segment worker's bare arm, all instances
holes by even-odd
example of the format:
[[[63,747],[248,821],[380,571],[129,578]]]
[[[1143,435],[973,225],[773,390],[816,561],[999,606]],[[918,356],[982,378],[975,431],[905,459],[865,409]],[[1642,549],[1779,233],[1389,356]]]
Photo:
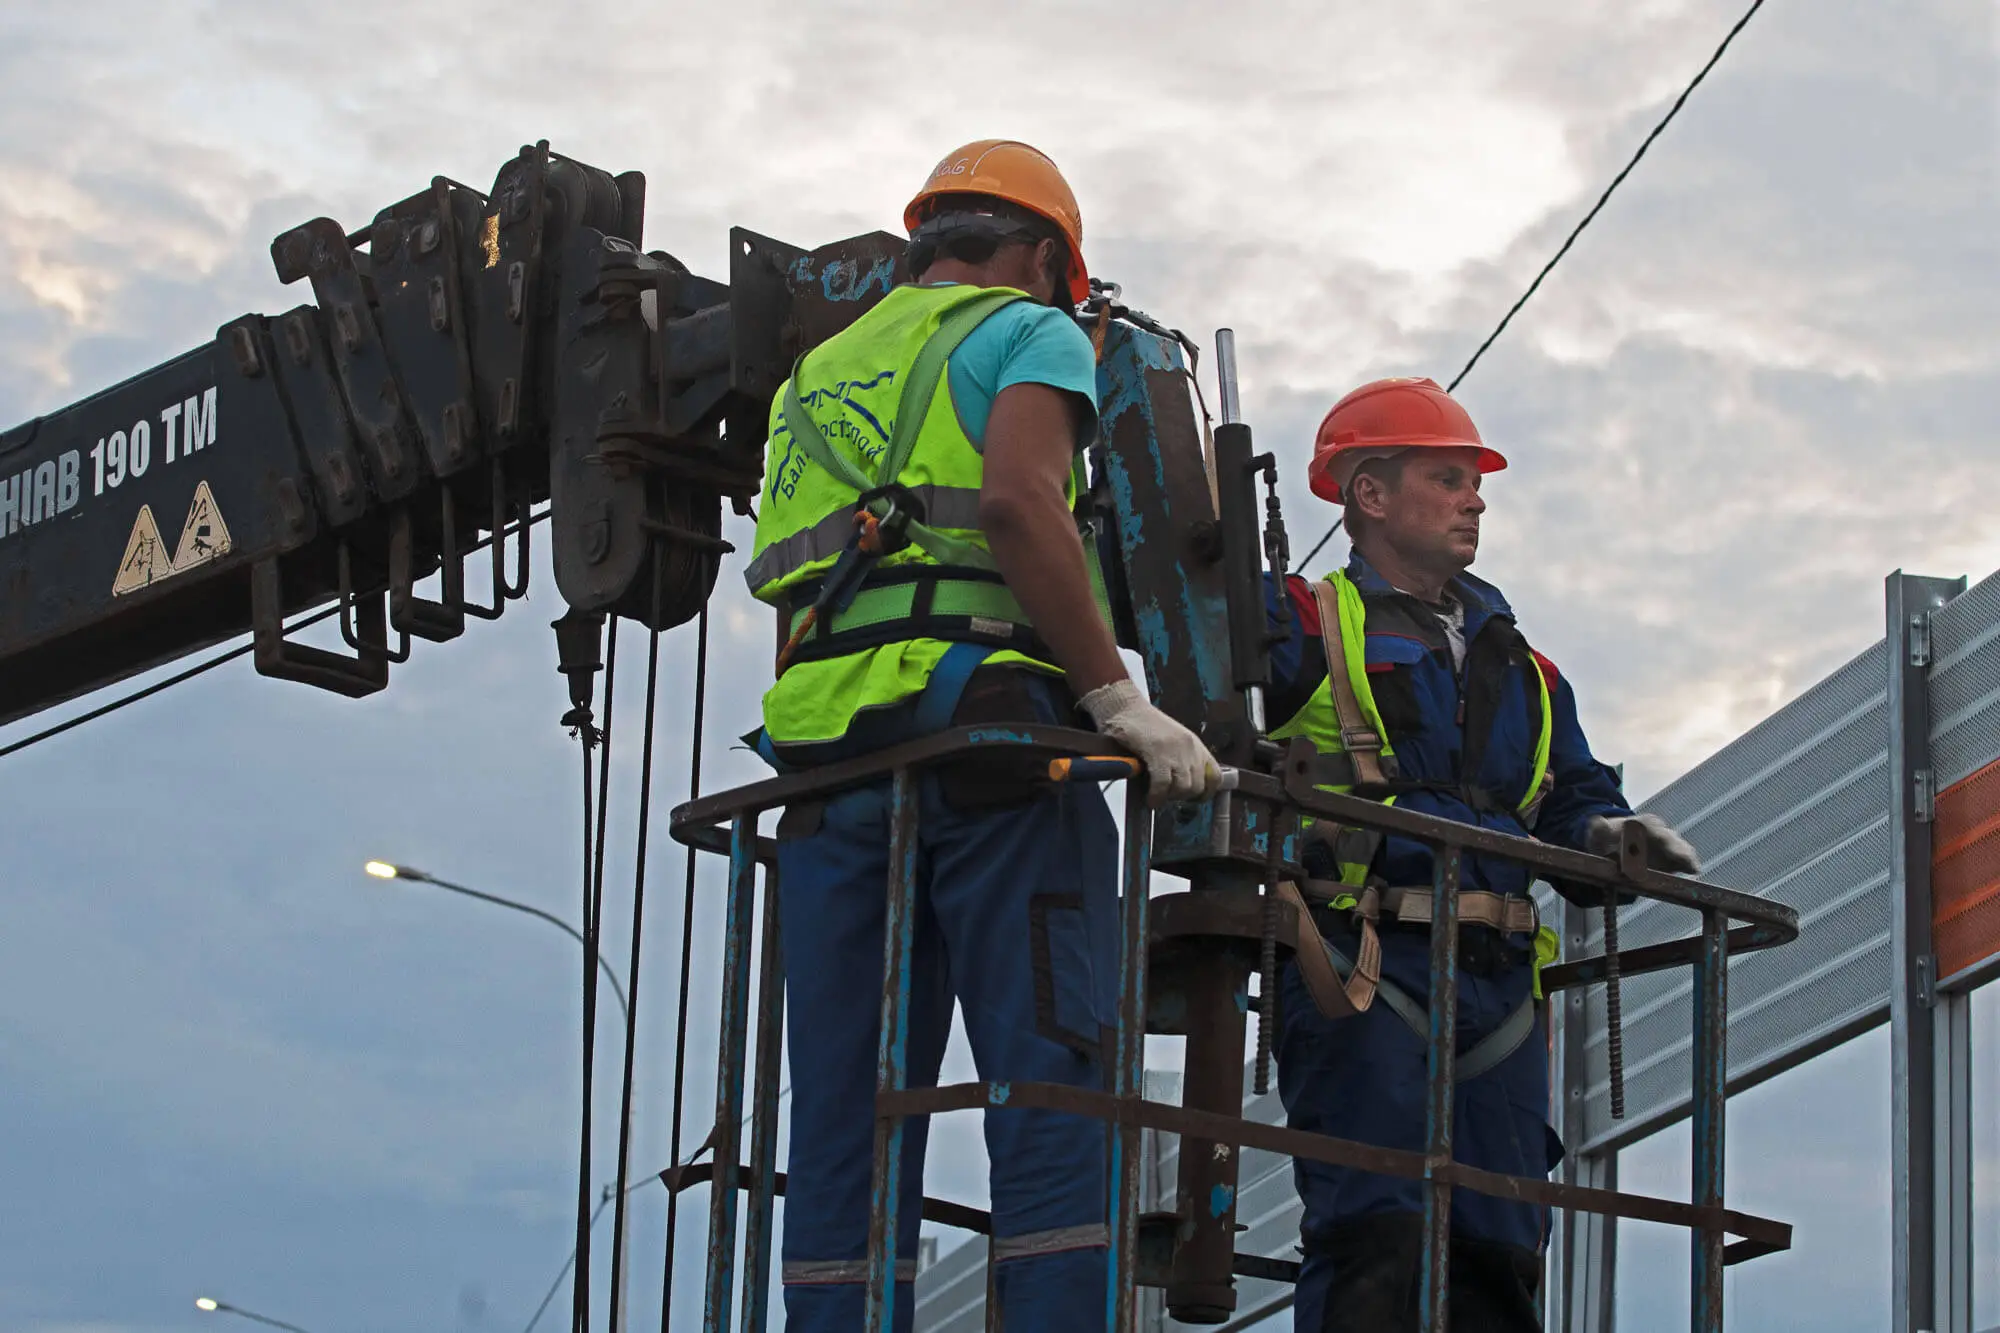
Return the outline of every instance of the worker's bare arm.
[[[1082,547],[1065,493],[1073,462],[1076,423],[1068,394],[1042,384],[1016,384],[1003,389],[994,400],[985,435],[980,524],[995,559],[1011,590],[1066,673],[1077,697],[1128,676],[1113,638],[1095,606]]]

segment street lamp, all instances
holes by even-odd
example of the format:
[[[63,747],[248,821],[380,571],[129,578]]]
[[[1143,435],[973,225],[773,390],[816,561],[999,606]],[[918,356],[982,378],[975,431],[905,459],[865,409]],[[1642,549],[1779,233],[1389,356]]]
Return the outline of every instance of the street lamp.
[[[196,1297],[195,1306],[205,1312],[215,1312],[232,1314],[242,1318],[294,1333],[307,1333],[295,1325],[267,1317],[249,1310],[226,1303],[210,1297]]]
[[[364,864],[366,874],[379,879],[397,879],[426,884],[535,917],[558,928],[588,951],[590,947],[583,935],[561,918],[533,906],[442,879],[412,867],[371,859]],[[626,1321],[625,1283],[629,1282],[631,1229],[627,1228],[623,1241],[623,1257],[618,1265],[621,1289],[613,1293],[613,1333],[624,1333]],[[628,1035],[633,1031],[628,996],[611,966],[600,952],[595,954],[596,962],[618,1003]],[[621,1175],[628,1175],[632,1125],[628,1119],[620,1132],[625,1155],[620,1162]]]
[[[368,860],[364,866],[365,873],[373,877],[386,880],[395,879],[426,884],[535,917],[561,930],[580,946],[589,948],[583,936],[564,920],[539,908],[439,878],[421,870],[380,860]],[[612,991],[628,1026],[630,1022],[630,1009],[625,990],[608,962],[598,952],[596,961]]]

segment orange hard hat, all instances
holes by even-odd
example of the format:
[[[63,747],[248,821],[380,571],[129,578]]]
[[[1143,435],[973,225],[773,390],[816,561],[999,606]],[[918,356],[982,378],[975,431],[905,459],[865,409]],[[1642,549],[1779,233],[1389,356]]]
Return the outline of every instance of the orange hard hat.
[[[1068,285],[1072,303],[1082,304],[1090,295],[1088,274],[1083,260],[1081,216],[1072,190],[1052,160],[1032,146],[1013,140],[990,139],[972,142],[947,155],[933,169],[903,214],[906,230],[914,231],[933,210],[939,197],[961,194],[988,196],[1008,201],[1041,217],[1056,226],[1067,242],[1069,254]]]
[[[1333,503],[1343,503],[1340,482],[1353,465],[1366,458],[1405,448],[1436,447],[1471,447],[1479,450],[1478,466],[1482,474],[1505,469],[1508,461],[1499,453],[1484,444],[1468,413],[1436,382],[1428,378],[1399,377],[1374,380],[1350,392],[1334,405],[1318,428],[1308,476],[1313,493]]]

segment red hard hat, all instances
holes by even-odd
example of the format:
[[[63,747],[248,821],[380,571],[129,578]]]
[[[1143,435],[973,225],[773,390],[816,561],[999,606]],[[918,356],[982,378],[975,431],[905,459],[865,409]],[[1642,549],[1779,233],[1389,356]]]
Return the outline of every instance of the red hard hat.
[[[1309,475],[1310,487],[1317,496],[1337,504],[1343,502],[1340,487],[1343,454],[1349,459],[1385,450],[1419,447],[1470,447],[1478,449],[1481,474],[1504,469],[1508,464],[1502,455],[1485,445],[1469,415],[1443,388],[1429,378],[1398,377],[1372,381],[1350,392],[1335,404],[1318,427]]]

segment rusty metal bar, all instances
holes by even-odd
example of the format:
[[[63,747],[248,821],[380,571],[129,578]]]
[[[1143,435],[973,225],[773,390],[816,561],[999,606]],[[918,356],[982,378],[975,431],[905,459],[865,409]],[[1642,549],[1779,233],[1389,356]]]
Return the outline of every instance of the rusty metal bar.
[[[1177,1195],[1183,1211],[1183,1227],[1165,1299],[1170,1317],[1185,1323],[1221,1323],[1235,1310],[1233,1271],[1239,1156],[1233,1138],[1196,1133],[1182,1142],[1178,1163]],[[1184,967],[1187,1020],[1182,1100],[1185,1107],[1231,1121],[1241,1115],[1250,956],[1217,949]],[[1236,892],[1254,904],[1254,871],[1231,870],[1208,875],[1209,888],[1193,891],[1199,896]]]
[[[1719,906],[1733,919],[1767,927],[1767,947],[1797,939],[1797,912],[1783,904],[1686,877],[1648,869],[1629,871],[1610,859],[1353,796],[1318,790],[1314,785],[1318,754],[1303,737],[1289,743],[1281,779],[1244,770],[1237,772],[1237,792],[1263,799],[1281,799],[1305,815],[1430,843],[1453,843],[1464,853],[1500,857],[1533,869],[1539,877],[1602,886],[1615,885],[1643,896],[1699,911]]]
[[[1695,1229],[1696,1330],[1719,1328],[1721,1271],[1728,1265],[1791,1246],[1790,1226],[1723,1208],[1721,1139],[1727,954],[1768,948],[1797,938],[1797,913],[1781,904],[1649,868],[1627,847],[1613,860],[1314,788],[1314,752],[1306,741],[1290,745],[1276,774],[1233,769],[1234,799],[1242,809],[1283,810],[1412,838],[1438,848],[1432,947],[1425,1152],[1405,1152],[1246,1122],[1238,1117],[1248,955],[1224,949],[1177,978],[1190,1020],[1186,1106],[1170,1107],[1140,1099],[1149,924],[1171,936],[1203,933],[1202,920],[1225,936],[1263,934],[1234,928],[1236,889],[1249,893],[1263,864],[1208,866],[1186,896],[1218,910],[1157,912],[1132,892],[1150,855],[1149,820],[1133,817],[1127,829],[1120,1034],[1112,1093],[1036,1084],[974,1084],[944,1089],[907,1089],[908,960],[913,941],[916,773],[941,760],[998,745],[1061,756],[1102,752],[1104,741],[1091,732],[1035,727],[957,729],[847,763],[771,780],[689,803],[674,811],[673,834],[690,845],[713,849],[720,840],[716,822],[894,777],[896,807],[878,1077],[866,1327],[873,1333],[892,1333],[903,1123],[906,1116],[982,1106],[1035,1106],[1101,1118],[1114,1126],[1109,1221],[1114,1232],[1105,1313],[1114,1333],[1126,1333],[1142,1260],[1134,1237],[1136,1129],[1149,1128],[1182,1135],[1184,1229],[1163,1273],[1173,1314],[1226,1319],[1232,1306],[1235,1150],[1247,1146],[1425,1182],[1423,1327],[1442,1331],[1448,1314],[1451,1197],[1460,1188],[1520,1202]],[[1603,887],[1696,910],[1703,916],[1703,934],[1619,954],[1616,966],[1625,975],[1694,963],[1704,998],[1698,1020],[1697,1135],[1715,1148],[1696,1153],[1694,1204],[1479,1170],[1452,1160],[1457,968],[1456,892],[1463,858],[1470,853],[1511,859],[1543,877]],[[1550,988],[1595,984],[1614,966],[1601,957],[1576,960],[1548,972]],[[1190,1161],[1218,1161],[1213,1180],[1189,1177]],[[1209,1094],[1230,1092],[1227,1106]]]
[[[1434,879],[1430,933],[1430,993],[1428,1006],[1426,1128],[1422,1254],[1424,1279],[1419,1298],[1419,1326],[1429,1333],[1446,1333],[1449,1317],[1449,1261],[1452,1188],[1448,1172],[1453,1156],[1457,1040],[1458,900],[1462,851],[1449,844],[1433,849]]]
[[[1615,885],[1641,896],[1696,910],[1720,908],[1732,919],[1755,927],[1753,936],[1731,947],[1741,953],[1791,942],[1798,934],[1797,912],[1787,905],[1685,877],[1647,869],[1627,870],[1614,860],[1360,798],[1318,790],[1314,785],[1316,751],[1301,737],[1287,748],[1281,778],[1244,769],[1233,770],[1237,796],[1286,806],[1304,815],[1435,844],[1453,843],[1465,854],[1491,855],[1534,869],[1538,876],[1600,886]],[[711,847],[714,833],[704,826],[800,801],[816,799],[877,780],[902,767],[920,768],[967,752],[997,747],[1058,755],[1105,754],[1107,742],[1098,734],[1063,727],[954,728],[912,743],[803,773],[773,778],[682,804],[672,812],[672,835],[683,843]]]
[[[1704,913],[1702,952],[1695,965],[1693,993],[1693,1057],[1695,1081],[1692,1128],[1692,1166],[1691,1201],[1711,1218],[1719,1214],[1723,1206],[1725,1153],[1727,936],[1720,911]],[[1691,1237],[1691,1327],[1695,1333],[1721,1333],[1723,1326],[1725,1243],[1722,1229],[1704,1221]]]
[[[1119,749],[1098,733],[1070,728],[1013,725],[1006,727],[962,727],[945,730],[913,742],[790,775],[779,776],[686,802],[673,809],[671,825],[677,839],[690,842],[689,826],[729,820],[739,811],[761,812],[800,801],[816,799],[881,780],[904,768],[919,768],[972,751],[997,750],[1043,752],[1053,757],[1106,755]]]
[[[751,1183],[744,1252],[742,1333],[764,1333],[768,1320],[776,1177],[776,1161],[784,1008],[784,964],[776,871],[767,871],[765,879],[753,1078],[754,1099],[748,1172]]]
[[[1127,782],[1121,893],[1123,928],[1120,955],[1120,996],[1112,1092],[1119,1097],[1134,1097],[1143,1093],[1149,927],[1151,822],[1144,784]],[[1135,1313],[1140,1173],[1143,1162],[1139,1127],[1120,1124],[1111,1135],[1111,1191],[1108,1224],[1110,1251],[1107,1260],[1107,1326],[1113,1333],[1130,1333]]]
[[[1618,951],[1619,975],[1626,978],[1676,967],[1691,966],[1700,956],[1704,941],[1701,934],[1652,945]],[[1577,958],[1541,969],[1542,990],[1547,994],[1603,982],[1608,972],[1607,958],[1601,955]],[[1765,928],[1755,925],[1733,927],[1727,935],[1731,954],[1756,951],[1769,945],[1759,942]]]
[[[1110,1094],[1058,1084],[977,1082],[911,1090],[878,1096],[878,1112],[911,1115],[1001,1107],[1048,1109],[1189,1136],[1408,1179],[1426,1179],[1428,1165],[1425,1155],[1136,1098],[1122,1100]],[[1682,1227],[1711,1225],[1777,1252],[1791,1248],[1791,1225],[1725,1208],[1708,1208],[1657,1197],[1506,1175],[1452,1162],[1435,1168],[1435,1178],[1456,1187],[1498,1198]]]
[[[750,992],[750,955],[756,872],[754,814],[744,813],[735,818],[725,923],[720,1026],[712,1155],[717,1171],[732,1174],[739,1163],[744,1093],[746,1033]],[[704,1305],[704,1333],[729,1333],[737,1236],[737,1190],[717,1187],[711,1193]]]
[[[878,1094],[874,1136],[868,1250],[868,1269],[864,1327],[872,1333],[895,1333],[896,1270],[905,1112],[890,1109],[884,1096],[904,1091],[907,1085],[909,1018],[916,909],[920,775],[913,767],[895,769],[892,788],[892,811],[877,1077]]]

